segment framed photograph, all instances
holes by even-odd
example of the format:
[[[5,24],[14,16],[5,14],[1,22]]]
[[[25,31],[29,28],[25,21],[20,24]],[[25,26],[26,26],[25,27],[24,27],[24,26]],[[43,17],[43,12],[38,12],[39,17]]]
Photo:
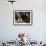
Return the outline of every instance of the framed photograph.
[[[16,25],[30,25],[28,24],[32,25],[32,10],[13,10],[13,24]]]

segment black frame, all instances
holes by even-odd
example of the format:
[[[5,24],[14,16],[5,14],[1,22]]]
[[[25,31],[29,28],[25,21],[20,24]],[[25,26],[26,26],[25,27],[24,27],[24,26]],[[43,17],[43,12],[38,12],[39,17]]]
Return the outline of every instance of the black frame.
[[[33,23],[33,11],[31,10],[13,10],[13,25],[21,25],[19,26],[23,25],[22,26],[28,25],[32,25]],[[31,23],[27,24],[28,23],[24,24],[25,23],[19,24],[17,22],[17,24],[14,22],[15,18],[15,12],[28,12],[29,11],[31,15],[30,14],[31,18],[30,21],[31,19]]]

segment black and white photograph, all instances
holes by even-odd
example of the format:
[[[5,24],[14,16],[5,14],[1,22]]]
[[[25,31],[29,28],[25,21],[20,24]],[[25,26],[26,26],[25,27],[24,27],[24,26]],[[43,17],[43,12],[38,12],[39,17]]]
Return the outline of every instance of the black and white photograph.
[[[14,10],[13,13],[13,24],[32,24],[32,17],[31,19],[32,15],[32,10]]]

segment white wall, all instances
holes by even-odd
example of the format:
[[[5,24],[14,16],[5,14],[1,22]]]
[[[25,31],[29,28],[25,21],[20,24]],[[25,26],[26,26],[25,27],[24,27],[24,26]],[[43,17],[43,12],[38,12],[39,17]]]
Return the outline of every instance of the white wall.
[[[17,36],[18,33],[21,32],[25,32],[31,34],[31,38],[34,40],[38,40],[36,41],[44,40],[42,41],[46,40],[46,0],[17,0],[13,5],[9,2],[6,1],[8,0],[0,0],[0,40],[12,40],[10,39],[14,40]],[[33,25],[31,26],[14,26],[13,23],[13,10],[33,10]]]

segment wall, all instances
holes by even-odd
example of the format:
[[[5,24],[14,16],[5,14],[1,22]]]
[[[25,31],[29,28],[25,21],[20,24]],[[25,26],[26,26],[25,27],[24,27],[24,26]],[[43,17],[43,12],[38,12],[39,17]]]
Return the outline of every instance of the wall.
[[[13,5],[9,2],[6,0],[0,0],[0,40],[12,40],[10,39],[14,40],[15,40],[15,39],[17,36],[18,32],[25,32],[30,34],[32,39],[35,40],[40,41],[41,40],[45,41],[43,40],[46,40],[46,0],[17,0]],[[33,10],[33,22],[32,26],[14,26],[13,23],[13,10]]]

